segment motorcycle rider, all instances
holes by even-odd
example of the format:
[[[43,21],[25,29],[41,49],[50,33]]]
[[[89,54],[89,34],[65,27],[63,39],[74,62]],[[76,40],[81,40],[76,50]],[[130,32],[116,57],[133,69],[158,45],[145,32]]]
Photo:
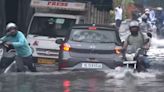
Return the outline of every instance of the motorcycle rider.
[[[164,12],[162,7],[157,7],[156,10],[156,19],[157,33],[160,37],[161,35],[161,30],[162,32],[161,28],[163,27],[164,21]]]
[[[134,54],[139,48],[145,48],[143,49],[148,50],[150,46],[149,42],[150,38],[145,34],[140,31],[139,22],[134,20],[132,20],[129,25],[129,29],[131,34],[128,36],[123,45],[123,59],[127,60],[126,55],[127,49],[129,45],[131,47],[131,51],[132,49]],[[145,64],[143,65],[147,64],[145,62],[142,62],[138,64]],[[141,60],[144,61],[146,60]]]
[[[149,33],[150,31],[150,33],[154,31],[153,28],[153,26],[149,20],[148,22],[148,17],[145,15],[142,16],[142,21],[139,26],[140,26],[140,30],[144,33]]]
[[[8,23],[6,27],[6,31],[7,31],[6,35],[1,38],[1,40],[5,42],[4,44],[8,46],[10,46],[14,47],[14,48],[16,51],[16,56],[15,61],[16,59],[17,72],[24,72],[25,70],[25,66],[23,65],[26,65],[31,72],[36,72],[36,68],[33,62],[32,54],[32,50],[29,45],[23,33],[22,32],[17,30],[17,27],[15,23]]]

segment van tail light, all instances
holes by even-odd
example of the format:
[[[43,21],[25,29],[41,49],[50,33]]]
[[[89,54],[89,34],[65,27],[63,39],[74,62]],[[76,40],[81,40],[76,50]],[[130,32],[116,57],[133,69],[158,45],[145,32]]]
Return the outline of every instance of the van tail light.
[[[121,54],[121,48],[115,48],[115,53],[117,54]]]
[[[65,51],[70,51],[71,46],[67,43],[65,43],[62,45],[62,49]]]

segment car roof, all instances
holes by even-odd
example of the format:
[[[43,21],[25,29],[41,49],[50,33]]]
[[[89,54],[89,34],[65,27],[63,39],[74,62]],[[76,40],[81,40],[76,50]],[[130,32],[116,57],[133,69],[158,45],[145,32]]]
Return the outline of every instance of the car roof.
[[[76,25],[72,26],[72,29],[88,29],[88,27],[93,27],[94,27],[95,25],[96,29],[106,30],[115,31],[117,30],[115,26],[109,25],[100,25],[94,24],[96,25],[92,24],[74,24]],[[94,25],[94,26],[93,26],[93,25]]]

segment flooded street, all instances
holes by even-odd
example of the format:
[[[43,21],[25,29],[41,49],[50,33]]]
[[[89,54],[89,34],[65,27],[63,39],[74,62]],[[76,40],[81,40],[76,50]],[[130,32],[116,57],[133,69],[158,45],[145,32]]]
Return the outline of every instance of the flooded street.
[[[130,74],[122,72],[123,73],[111,72],[100,72],[96,71],[82,72],[74,71],[76,72],[63,72],[43,73],[18,73],[4,74],[0,76],[0,92],[163,92],[164,88],[164,74],[160,73],[157,74],[153,73],[146,73]]]
[[[40,66],[43,68],[38,68],[38,70],[43,71],[44,69],[44,72],[31,73],[32,72],[18,73],[9,73],[1,74],[0,77],[0,92],[163,92],[164,88],[164,71],[163,73],[164,67],[164,44],[160,44],[164,42],[164,40],[157,40],[159,41],[154,40],[154,47],[150,48],[149,52],[147,53],[149,57],[151,60],[151,69],[148,70],[148,72],[135,73],[128,70],[128,72],[126,69],[120,68],[114,70],[98,71],[55,71],[53,67],[55,66],[51,66],[52,68],[50,69],[50,66],[45,66],[46,67]]]
[[[0,92],[164,92],[164,0],[0,0]],[[29,70],[36,71],[34,62],[36,63],[36,68],[38,72],[29,72]],[[65,69],[74,69],[67,72]],[[83,69],[80,71],[73,70],[75,69]],[[25,72],[17,73],[21,70]],[[23,65],[26,65],[24,69]]]
[[[42,69],[38,69],[40,70],[44,70],[44,72],[30,73],[32,72],[20,73],[11,73],[1,74],[0,77],[0,92],[163,92],[164,88],[164,71],[163,73],[164,67],[164,63],[163,58],[164,60],[163,51],[164,49],[160,47],[161,48],[150,48],[150,52],[148,52],[150,59],[152,59],[151,63],[152,67],[148,71],[148,72],[135,73],[125,68],[119,68],[114,70],[98,71],[55,71],[48,68],[42,66]],[[50,71],[52,72],[47,72]]]

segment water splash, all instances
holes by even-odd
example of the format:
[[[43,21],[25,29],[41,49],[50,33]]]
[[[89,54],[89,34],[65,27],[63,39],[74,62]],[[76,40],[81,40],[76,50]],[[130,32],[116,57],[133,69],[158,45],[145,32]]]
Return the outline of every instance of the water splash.
[[[148,72],[142,72],[138,73],[135,73],[135,77],[143,79],[150,78],[156,78],[156,74]]]
[[[151,78],[155,78],[158,73],[159,75],[159,72],[155,71],[142,72],[138,73],[139,72],[134,72],[134,70],[133,69],[129,69],[121,67],[117,67],[115,70],[105,71],[103,71],[107,74],[106,77],[109,78],[120,79],[129,78],[133,78],[137,79],[142,78],[142,79]]]
[[[152,38],[151,41],[151,46],[153,47],[160,46],[164,46],[164,39]]]
[[[128,73],[128,72],[132,74],[133,70],[131,69],[129,69],[121,67],[118,67],[113,70],[111,70],[103,71],[107,74],[106,77],[108,78],[121,79],[125,78],[125,77]]]
[[[126,77],[131,77],[144,79],[149,78],[156,78],[157,74],[161,73],[157,70],[150,70],[147,72],[139,72],[141,73],[136,72],[134,73],[132,69],[128,69],[120,67],[118,67],[114,70],[108,70],[104,72],[108,75],[105,76],[108,78],[120,79],[124,79]],[[162,55],[162,52],[164,56],[164,39],[152,38],[151,41],[151,46],[149,52],[148,50],[148,55],[151,55],[157,57],[155,56],[159,54]],[[164,62],[160,61],[162,63],[164,63]],[[156,63],[158,63],[157,61]]]

